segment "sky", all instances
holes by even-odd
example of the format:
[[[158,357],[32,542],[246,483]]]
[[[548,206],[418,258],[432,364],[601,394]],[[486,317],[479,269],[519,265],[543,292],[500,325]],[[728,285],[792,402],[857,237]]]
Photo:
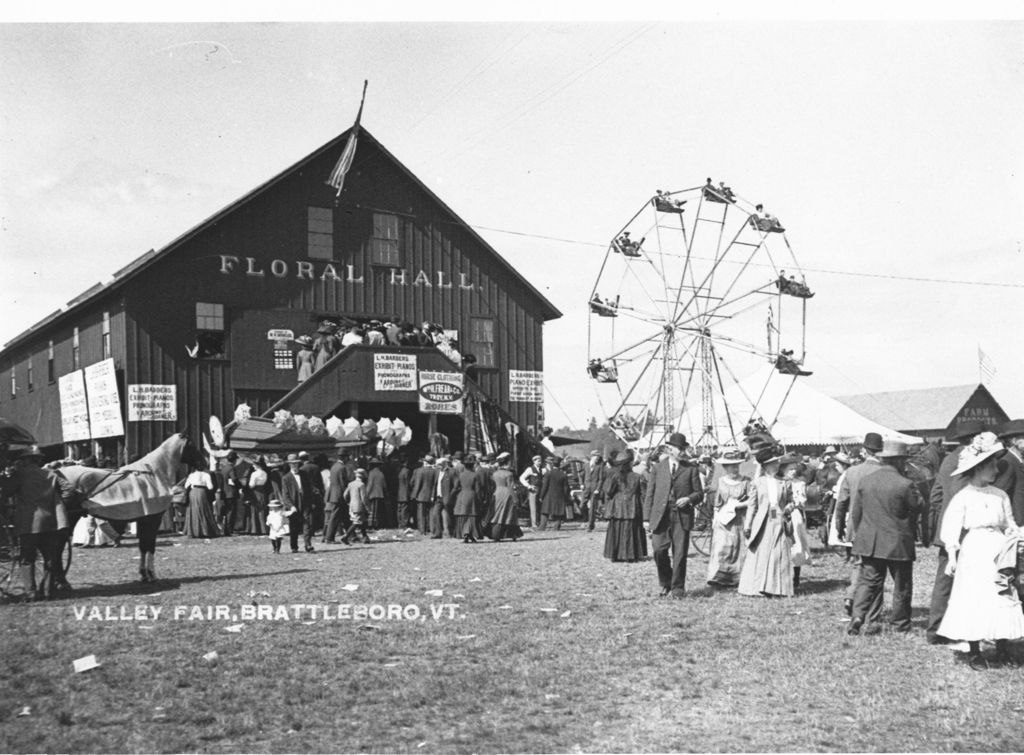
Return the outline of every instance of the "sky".
[[[144,252],[161,247],[351,126],[364,79],[370,81],[362,124],[565,314],[544,328],[548,424],[584,428],[592,415],[604,420],[586,372],[589,298],[610,240],[657,188],[683,189],[715,176],[782,219],[791,248],[816,295],[807,308],[807,383],[831,395],[977,383],[979,347],[997,370],[988,387],[1011,416],[1024,416],[1024,353],[1016,326],[1024,293],[1024,24],[1019,20],[908,15],[859,19],[811,17],[793,10],[786,18],[700,15],[659,19],[541,14],[536,19],[427,21],[420,15],[353,21],[181,23],[2,23],[0,34],[0,343],[13,337]]]

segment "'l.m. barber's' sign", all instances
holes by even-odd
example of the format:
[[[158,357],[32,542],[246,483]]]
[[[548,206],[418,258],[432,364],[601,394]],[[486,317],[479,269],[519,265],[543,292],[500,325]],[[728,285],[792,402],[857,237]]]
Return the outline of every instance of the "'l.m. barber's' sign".
[[[364,277],[362,273],[357,274],[353,265],[348,264],[337,266],[330,262],[292,261],[273,259],[267,267],[252,257],[243,257],[220,254],[220,273],[228,275],[233,274],[242,274],[253,277],[294,278],[312,280],[329,280],[352,283],[364,283]],[[421,269],[412,276],[409,271],[391,268],[388,282],[392,285],[404,286],[410,285],[428,288],[473,290],[474,286],[465,273],[457,273],[458,280],[453,282],[445,271],[435,271],[433,276]]]

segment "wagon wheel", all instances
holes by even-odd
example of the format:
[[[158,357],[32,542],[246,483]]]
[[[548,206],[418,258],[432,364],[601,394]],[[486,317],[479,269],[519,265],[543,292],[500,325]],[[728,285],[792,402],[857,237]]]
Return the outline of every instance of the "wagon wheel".
[[[703,556],[709,555],[711,546],[712,532],[712,521],[713,513],[708,495],[694,508],[694,521],[690,536],[690,543],[692,548]]]

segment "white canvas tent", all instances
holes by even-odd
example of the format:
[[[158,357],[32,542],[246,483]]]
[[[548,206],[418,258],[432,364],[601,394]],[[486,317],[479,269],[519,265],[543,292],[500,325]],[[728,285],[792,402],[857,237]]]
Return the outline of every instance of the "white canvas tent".
[[[721,447],[730,445],[733,430],[741,439],[742,428],[751,417],[759,416],[768,424],[772,433],[781,443],[791,445],[859,444],[867,432],[878,432],[884,439],[915,443],[923,442],[921,438],[905,435],[862,416],[835,399],[809,386],[805,378],[782,375],[769,367],[735,384],[726,387],[724,393],[715,395],[715,424]],[[702,436],[702,407],[695,405],[683,415],[679,428],[693,444]],[[657,432],[629,445],[636,447],[649,447],[663,440],[663,433]],[[727,405],[732,419],[732,431],[725,409]]]

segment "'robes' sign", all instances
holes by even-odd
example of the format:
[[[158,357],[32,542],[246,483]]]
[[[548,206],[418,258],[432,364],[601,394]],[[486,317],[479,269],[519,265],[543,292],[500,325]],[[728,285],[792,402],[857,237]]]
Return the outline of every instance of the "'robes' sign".
[[[58,382],[63,442],[70,442],[90,439],[90,431],[88,405],[83,374],[80,369],[60,377]]]
[[[378,391],[417,391],[417,363],[415,354],[398,354],[374,353],[374,388]]]
[[[419,408],[422,413],[436,413],[459,414],[463,413],[464,375],[459,372],[445,372],[419,371]]]
[[[129,422],[146,421],[177,421],[177,406],[176,385],[146,384],[130,384],[128,388],[128,418]]]
[[[509,400],[513,402],[541,402],[543,398],[543,372],[536,371],[509,370]]]
[[[102,438],[125,435],[114,363],[112,357],[88,366],[83,370],[88,401],[89,419],[92,438]]]

